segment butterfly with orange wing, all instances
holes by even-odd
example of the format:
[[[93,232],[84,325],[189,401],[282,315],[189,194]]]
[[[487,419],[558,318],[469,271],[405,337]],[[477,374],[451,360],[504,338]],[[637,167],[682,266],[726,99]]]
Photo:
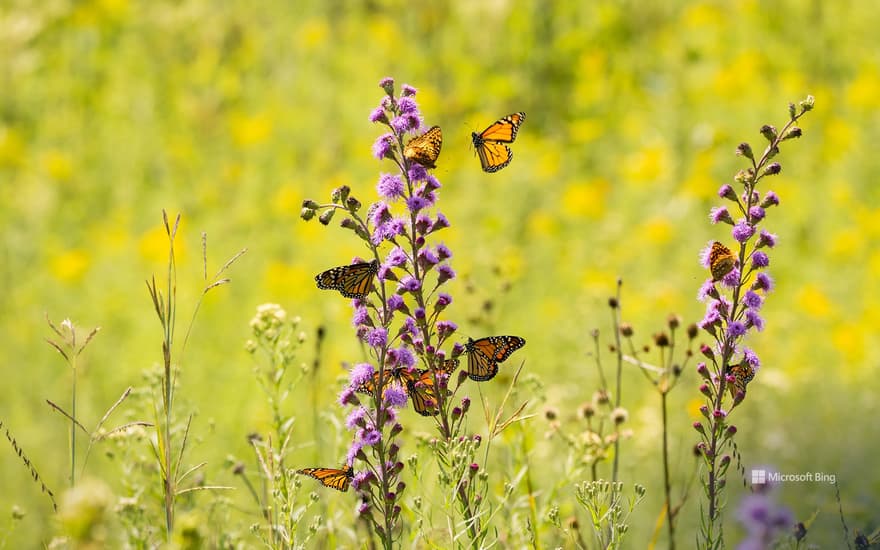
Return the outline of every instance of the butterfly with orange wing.
[[[372,287],[373,277],[378,273],[379,263],[376,259],[370,262],[358,263],[345,266],[335,267],[318,274],[315,278],[318,289],[338,290],[345,298],[365,299]]]
[[[440,152],[442,144],[442,133],[439,126],[434,126],[425,133],[410,140],[404,148],[404,157],[409,160],[430,169],[436,168],[435,164]]]
[[[501,118],[480,133],[472,132],[472,141],[484,171],[490,173],[495,172],[507,166],[512,159],[512,152],[506,144],[515,142],[519,126],[525,119],[525,112],[517,112]]]
[[[464,349],[468,356],[468,366],[467,371],[470,378],[475,381],[486,381],[491,379],[498,373],[498,364],[504,361],[514,352],[525,345],[525,339],[517,336],[489,336],[477,340],[469,339]]]
[[[407,385],[409,396],[415,411],[424,416],[433,416],[439,413],[437,390],[435,381],[445,377],[448,384],[449,376],[459,367],[459,359],[448,359],[441,362],[435,371],[428,369],[422,369],[418,371],[418,377],[414,380],[408,380]]]
[[[310,476],[320,481],[325,487],[329,487],[343,492],[347,491],[354,474],[352,466],[346,465],[343,469],[325,468],[306,468],[297,470],[298,473]]]
[[[716,240],[712,245],[708,258],[709,268],[713,278],[713,282],[721,280],[726,275],[732,271],[736,267],[737,259],[730,249]]]
[[[745,394],[748,383],[753,380],[755,373],[755,369],[746,361],[744,361],[739,364],[728,366],[728,374],[731,374],[734,378],[734,382],[728,386],[732,397],[735,399],[737,393],[741,392]]]
[[[393,384],[400,386],[406,391],[409,382],[417,380],[420,374],[419,370],[414,368],[401,367],[385,368],[382,377],[382,391],[384,396],[385,390]],[[375,389],[379,382],[379,373],[378,371],[354,390],[360,393],[373,394]]]

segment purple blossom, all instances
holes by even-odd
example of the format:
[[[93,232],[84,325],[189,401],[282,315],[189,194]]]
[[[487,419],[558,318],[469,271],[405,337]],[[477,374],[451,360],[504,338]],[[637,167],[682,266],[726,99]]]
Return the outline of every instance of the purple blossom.
[[[779,198],[777,194],[772,191],[768,191],[765,196],[761,204],[762,207],[767,208],[773,206],[779,205]]]
[[[347,452],[346,459],[346,464],[353,464],[357,456],[361,451],[363,444],[358,438],[353,439]]]
[[[404,320],[404,324],[401,328],[402,332],[406,332],[413,336],[417,334],[418,329],[417,325],[415,321],[412,317],[408,317]]]
[[[454,322],[445,320],[437,322],[436,327],[439,336],[444,339],[452,335],[457,329],[457,326]]]
[[[423,209],[428,207],[432,204],[425,198],[417,195],[414,195],[406,200],[407,208],[413,213],[417,213]]]
[[[416,218],[415,225],[416,230],[419,235],[423,235],[427,234],[432,224],[431,218],[427,215],[423,213],[419,213]]]
[[[409,179],[414,182],[427,180],[428,176],[427,168],[416,162],[412,162],[409,167],[408,172]]]
[[[743,348],[743,358],[751,367],[755,371],[759,370],[760,366],[760,360],[758,356],[751,349],[747,348]]]
[[[381,281],[385,281],[389,279],[395,280],[393,274],[390,270],[390,267],[383,264],[378,268],[376,277]]]
[[[436,305],[437,308],[444,308],[452,303],[452,297],[447,293],[439,293],[437,298]]]
[[[364,486],[372,480],[373,476],[372,472],[368,470],[364,470],[356,473],[351,482],[352,487],[357,490]],[[369,501],[362,501],[358,507],[358,513],[363,516],[369,509]]]
[[[421,288],[421,284],[419,280],[414,277],[410,275],[405,275],[400,281],[398,287],[398,292],[413,292],[417,291]]]
[[[372,147],[372,155],[378,160],[392,157],[392,149],[394,141],[394,136],[390,133],[386,133],[377,138]]]
[[[399,295],[393,294],[387,298],[386,304],[389,311],[394,311],[403,310],[405,305],[403,298]]]
[[[394,79],[391,77],[385,77],[379,81],[379,86],[387,92],[385,93],[391,94],[393,90],[394,83]]]
[[[352,430],[356,428],[366,426],[367,410],[363,407],[355,407],[348,415],[345,421],[345,424],[348,429]]]
[[[390,266],[399,267],[404,265],[409,260],[408,256],[404,250],[400,247],[394,247],[389,253],[386,258],[386,264]]]
[[[718,207],[713,207],[710,211],[710,220],[712,224],[722,223],[728,223],[732,224],[733,220],[726,206],[720,206]]]
[[[371,330],[367,335],[367,343],[372,347],[377,348],[385,346],[387,343],[387,333],[386,328],[378,327]]]
[[[385,391],[383,396],[386,404],[391,407],[401,407],[405,406],[407,399],[406,389],[405,391],[402,386],[395,384],[391,384]]]
[[[376,123],[381,122],[387,122],[388,120],[385,111],[382,107],[376,107],[371,113],[369,117],[370,122]]]
[[[356,326],[358,325],[373,324],[370,318],[368,310],[365,306],[359,306],[355,308],[355,310],[352,319],[352,324]]]
[[[760,269],[769,266],[769,258],[765,252],[759,251],[755,251],[752,255],[751,262],[752,260],[752,267],[755,269]]]
[[[424,248],[419,251],[418,256],[418,260],[420,265],[424,267],[436,265],[440,261],[436,255],[428,248]]]
[[[760,248],[764,247],[771,248],[775,247],[777,240],[777,236],[766,231],[767,230],[762,230],[759,235],[758,241],[755,248]]]
[[[350,385],[353,389],[359,387],[369,380],[375,372],[375,368],[370,363],[359,363],[353,366],[349,374],[350,381]]]
[[[428,175],[425,179],[424,191],[429,192],[429,193],[437,190],[441,188],[441,185],[438,179],[432,175]]]
[[[707,279],[702,285],[699,290],[697,295],[698,301],[705,302],[709,298],[718,298],[718,292],[713,281],[711,279]]]
[[[709,268],[710,264],[709,259],[713,245],[714,241],[709,241],[705,247],[700,251],[699,260],[700,265],[705,268]]]
[[[378,227],[390,221],[392,218],[388,204],[383,201],[379,201],[371,205],[368,215],[371,223],[374,227]]]
[[[365,433],[363,434],[362,441],[365,446],[372,446],[378,444],[382,439],[382,435],[380,431],[373,429],[371,430],[365,430]],[[385,391],[391,390],[391,386]]]
[[[426,315],[425,309],[421,307],[417,307],[414,312],[414,316],[417,320],[421,320],[423,321],[425,319]]]
[[[459,342],[455,342],[453,346],[452,355],[454,357],[456,357],[462,354],[465,350],[465,346]]]
[[[748,534],[748,538],[738,545],[737,550],[765,549],[773,547],[773,543],[780,537],[791,531],[794,524],[794,519],[790,510],[783,506],[776,504],[766,492],[755,492],[743,498],[737,511],[737,517],[742,524]]]
[[[708,309],[704,317],[697,325],[704,330],[720,322],[721,318],[717,310],[715,309]]]
[[[438,285],[444,283],[449,280],[454,279],[456,275],[454,270],[447,264],[442,264],[437,268],[438,274]]]
[[[723,184],[718,190],[718,194],[720,198],[726,198],[732,200],[736,200],[736,194],[733,189],[731,185],[727,184]]]
[[[739,268],[735,268],[733,269],[722,277],[721,282],[722,285],[728,288],[734,288],[738,286],[740,281],[740,272]]]
[[[410,97],[403,97],[398,100],[398,106],[400,114],[418,114],[419,110],[416,101]]]
[[[752,285],[752,290],[763,290],[765,294],[769,293],[773,289],[774,285],[773,279],[765,272],[760,272],[756,275],[756,279]]]
[[[750,225],[744,220],[740,220],[734,227],[732,231],[732,235],[734,239],[741,243],[745,243],[747,241],[753,236],[755,231],[754,227]]]
[[[350,386],[346,386],[340,393],[337,400],[340,406],[345,406],[351,404],[357,404],[358,400],[354,390]]]
[[[412,368],[415,364],[415,357],[409,349],[404,347],[389,350],[388,355],[392,360],[392,364],[404,368]]]
[[[765,216],[765,212],[763,208],[759,206],[752,206],[749,210],[749,215],[753,222],[761,221]]]
[[[404,184],[399,175],[393,175],[384,173],[380,175],[377,185],[377,191],[380,196],[386,200],[393,201],[403,196],[404,194]]]
[[[746,328],[745,324],[739,321],[733,321],[729,323],[727,330],[727,336],[730,338],[738,338],[742,336],[746,333]]]
[[[417,89],[412,86],[408,84],[403,84],[402,87],[401,96],[412,96],[416,95],[417,91]]]
[[[759,332],[763,330],[764,326],[764,321],[757,311],[753,309],[747,309],[745,312],[745,317],[747,322],[747,326],[751,327],[752,326],[756,328]]]
[[[396,134],[403,134],[411,129],[411,118],[408,116],[398,116],[391,119],[390,125]]]
[[[747,307],[752,309],[759,310],[763,304],[764,299],[758,294],[752,290],[748,290],[745,294],[743,298],[743,302]]]
[[[433,231],[437,231],[441,229],[450,227],[450,223],[443,213],[439,212],[437,214],[437,218],[434,224],[431,229],[433,233]]]

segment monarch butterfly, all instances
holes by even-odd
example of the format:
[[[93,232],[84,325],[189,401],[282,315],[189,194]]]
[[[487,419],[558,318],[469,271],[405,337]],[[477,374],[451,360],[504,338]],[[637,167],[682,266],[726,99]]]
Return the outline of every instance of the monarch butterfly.
[[[737,259],[730,249],[718,241],[714,241],[709,254],[709,267],[714,281],[718,281],[733,270],[736,264]]]
[[[728,373],[732,375],[735,380],[729,387],[730,392],[732,397],[735,399],[738,392],[745,394],[747,385],[755,377],[755,370],[748,362],[744,361],[737,365],[728,366]]]
[[[360,263],[337,267],[324,271],[315,277],[317,287],[321,289],[338,290],[346,298],[365,299],[371,288],[373,277],[378,271],[379,265],[377,259],[370,262]]]
[[[410,140],[404,148],[404,157],[409,160],[420,164],[427,168],[436,168],[435,163],[440,153],[442,142],[442,133],[439,126],[434,126],[425,133]]]
[[[512,158],[512,151],[504,143],[511,143],[515,141],[518,129],[526,116],[524,112],[517,112],[504,117],[492,124],[481,133],[472,132],[472,140],[484,171],[490,173],[495,172],[507,166]]]
[[[468,373],[470,378],[475,381],[486,381],[491,379],[498,373],[498,364],[504,361],[515,351],[525,345],[525,339],[517,336],[491,336],[477,340],[469,339],[465,347],[465,351],[468,355]]]
[[[347,491],[350,483],[354,476],[353,467],[347,464],[343,469],[325,468],[306,468],[297,470],[298,473],[310,476],[320,481],[325,487],[329,487],[343,492]]]
[[[418,379],[421,372],[414,368],[396,367],[391,369],[385,368],[383,374],[383,396],[386,389],[392,384],[396,384],[406,389],[409,383]],[[379,381],[379,372],[377,371],[367,380],[354,390],[360,393],[373,394]]]
[[[423,416],[433,416],[439,413],[436,389],[435,388],[435,371],[437,377],[443,376],[447,377],[459,367],[459,359],[447,359],[442,362],[433,373],[430,369],[423,369],[418,371],[418,377],[414,380],[408,380],[407,383],[409,394],[414,410]]]

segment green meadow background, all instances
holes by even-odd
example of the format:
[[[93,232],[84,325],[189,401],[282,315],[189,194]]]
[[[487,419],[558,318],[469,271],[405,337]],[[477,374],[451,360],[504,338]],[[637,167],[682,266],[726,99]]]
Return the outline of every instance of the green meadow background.
[[[342,461],[346,437],[313,417],[334,411],[344,363],[363,357],[351,329],[348,299],[315,288],[313,276],[365,250],[349,231],[299,219],[302,199],[327,200],[332,189],[345,183],[365,204],[374,200],[377,177],[393,165],[374,160],[369,147],[382,130],[366,119],[383,94],[376,84],[385,75],[415,86],[426,124],[442,126],[445,141],[435,174],[443,184],[438,205],[453,225],[439,236],[455,253],[450,318],[460,324],[460,338],[484,336],[472,322],[489,299],[495,332],[522,335],[529,344],[514,357],[545,384],[545,394],[529,398],[536,416],[523,424],[537,496],[559,476],[563,443],[545,438],[544,406],[558,407],[563,425],[575,427],[577,406],[590,399],[598,384],[588,331],[596,327],[610,343],[608,299],[623,278],[623,318],[635,326],[637,340],[646,344],[672,311],[693,323],[704,315],[695,295],[706,274],[696,259],[708,240],[731,241],[728,227],[707,222],[719,188],[744,164],[732,152],[742,140],[762,151],[761,124],[785,124],[788,104],[814,94],[817,108],[803,119],[804,137],[783,144],[781,174],[763,181],[782,198],[763,226],[780,237],[769,267],[777,285],[763,309],[767,327],[747,340],[764,362],[733,422],[745,467],[766,465],[787,473],[835,473],[849,530],[871,531],[880,525],[880,470],[876,469],[880,336],[880,154],[880,42],[880,4],[872,2],[769,1],[688,2],[392,1],[5,1],[0,4],[0,418],[58,496],[67,485],[69,425],[45,401],[69,407],[71,371],[44,339],[51,335],[44,318],[72,320],[82,331],[102,327],[80,361],[78,416],[91,427],[126,387],[147,388],[145,374],[160,364],[162,334],[143,281],[166,270],[167,246],[161,211],[183,215],[178,241],[180,338],[202,287],[201,231],[207,232],[209,273],[240,249],[249,249],[228,271],[232,283],[210,292],[199,312],[180,366],[177,412],[195,412],[188,462],[208,462],[204,474],[210,483],[235,486],[227,527],[253,547],[259,542],[246,531],[260,516],[230,466],[230,458],[253,462],[246,435],[269,431],[270,414],[243,347],[256,306],[271,301],[300,317],[310,339],[320,324],[327,330],[315,410],[304,382],[286,405],[298,418],[293,466],[333,465]],[[662,506],[659,398],[639,372],[625,370],[623,400],[634,435],[622,445],[622,480],[646,485],[649,496],[630,520],[629,543],[636,549],[649,544]],[[7,540],[8,548],[42,547],[57,530],[50,505],[8,444],[0,443],[0,541],[14,504],[27,513]],[[672,462],[678,488],[693,478],[699,381],[692,364],[671,396]],[[818,512],[807,541],[840,548],[843,534],[833,485],[789,482],[778,493],[801,521]],[[470,135],[504,114],[526,111],[509,168],[485,175],[470,148]],[[92,453],[83,476],[101,479],[122,497],[121,470],[98,446]],[[354,495],[321,491],[338,530],[354,524]],[[690,545],[699,522],[702,491],[696,483],[681,514],[681,544]],[[731,468],[726,527],[729,544],[742,537],[733,512],[746,491]],[[467,390],[498,403],[510,380],[511,360],[496,380]],[[412,434],[431,431],[430,421],[406,411],[403,456],[417,450]],[[556,497],[565,518],[576,511],[571,489]],[[203,492],[194,499],[194,510],[206,510],[215,497]],[[486,430],[479,406],[469,420],[473,431]],[[118,417],[150,419],[149,406]],[[407,497],[429,490],[410,480]],[[497,465],[498,493],[508,470]],[[311,363],[311,342],[299,357]],[[326,430],[316,447],[314,426]]]

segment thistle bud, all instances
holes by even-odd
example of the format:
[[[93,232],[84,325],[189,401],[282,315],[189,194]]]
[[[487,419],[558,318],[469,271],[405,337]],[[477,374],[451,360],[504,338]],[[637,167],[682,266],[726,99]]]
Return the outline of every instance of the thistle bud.
[[[346,208],[351,212],[356,212],[361,208],[361,204],[359,200],[352,196],[350,196],[345,200]]]
[[[801,128],[797,127],[791,127],[785,133],[780,140],[786,140],[794,138],[799,138],[802,136],[802,132]]]
[[[768,165],[763,171],[763,175],[767,176],[779,174],[781,170],[781,166],[777,161]]]
[[[350,191],[350,186],[344,185],[332,190],[331,198],[334,203],[340,204],[346,201],[349,195]]]
[[[803,113],[810,111],[813,109],[815,103],[815,99],[813,95],[808,95],[804,100],[800,101],[798,105]]]
[[[303,208],[301,211],[300,216],[303,220],[308,221],[314,217],[315,215],[315,210],[307,208]]]
[[[335,213],[335,209],[329,209],[322,213],[319,217],[319,222],[325,226],[329,224],[333,217]]]
[[[751,147],[748,143],[744,142],[738,145],[736,149],[736,153],[738,156],[742,156],[751,160],[754,160],[752,151]]]
[[[777,132],[776,128],[770,125],[765,125],[761,127],[760,132],[768,141],[773,141],[777,136]]]

